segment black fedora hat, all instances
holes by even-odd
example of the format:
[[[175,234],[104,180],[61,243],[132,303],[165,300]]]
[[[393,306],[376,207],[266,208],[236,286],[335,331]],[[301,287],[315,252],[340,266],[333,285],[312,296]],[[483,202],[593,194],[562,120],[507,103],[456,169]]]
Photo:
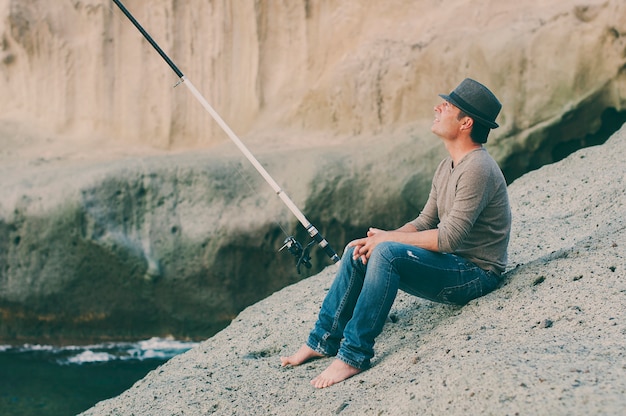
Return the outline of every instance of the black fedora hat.
[[[477,122],[493,129],[499,127],[495,120],[501,109],[502,105],[492,92],[486,87],[480,83],[470,78],[465,78],[449,95],[439,94],[440,97],[456,106],[473,118]]]

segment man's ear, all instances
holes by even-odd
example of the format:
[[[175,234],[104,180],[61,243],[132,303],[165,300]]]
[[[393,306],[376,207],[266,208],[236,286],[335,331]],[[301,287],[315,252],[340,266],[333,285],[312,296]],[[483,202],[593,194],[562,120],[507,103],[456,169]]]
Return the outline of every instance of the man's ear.
[[[461,124],[461,129],[465,130],[467,129],[471,129],[472,125],[473,126],[474,121],[471,117],[465,116],[467,117],[464,117],[463,121]]]

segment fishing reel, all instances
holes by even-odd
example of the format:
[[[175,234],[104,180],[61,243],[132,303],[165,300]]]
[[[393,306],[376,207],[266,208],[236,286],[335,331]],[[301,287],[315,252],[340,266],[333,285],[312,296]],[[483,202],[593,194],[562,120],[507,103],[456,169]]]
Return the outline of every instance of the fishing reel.
[[[305,248],[296,240],[294,236],[288,236],[284,241],[283,246],[278,250],[281,251],[286,248],[296,259],[296,268],[299,275],[300,273],[300,266],[304,264],[309,270],[312,267],[311,260],[309,253],[311,247],[315,242],[314,240],[309,243]]]

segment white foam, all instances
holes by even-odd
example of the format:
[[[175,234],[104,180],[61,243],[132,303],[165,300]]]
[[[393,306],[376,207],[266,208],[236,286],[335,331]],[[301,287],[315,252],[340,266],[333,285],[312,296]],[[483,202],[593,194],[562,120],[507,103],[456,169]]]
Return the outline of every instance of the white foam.
[[[76,364],[90,363],[99,362],[106,362],[114,360],[115,358],[114,356],[105,352],[94,352],[90,350],[86,350],[75,356],[67,358],[66,361],[67,363]]]
[[[20,347],[0,345],[0,352],[29,353],[47,353],[51,359],[62,365],[73,364],[82,364],[115,361],[145,360],[154,359],[167,360],[188,350],[198,345],[200,343],[182,341],[171,338],[153,338],[136,342],[108,343],[83,346],[69,346],[57,347],[48,345],[26,344]]]

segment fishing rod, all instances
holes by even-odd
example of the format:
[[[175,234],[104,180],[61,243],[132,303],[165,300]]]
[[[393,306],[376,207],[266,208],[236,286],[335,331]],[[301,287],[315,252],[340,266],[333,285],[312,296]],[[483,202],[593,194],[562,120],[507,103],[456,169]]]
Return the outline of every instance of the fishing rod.
[[[296,259],[296,267],[299,274],[301,265],[311,268],[309,251],[314,242],[319,245],[333,262],[337,262],[341,259],[332,248],[327,241],[311,223],[248,149],[244,144],[190,81],[164,52],[119,0],[112,0],[165,61],[179,78],[181,83],[187,86],[189,90],[256,169],[305,228],[312,240],[305,248],[292,236],[288,236],[284,241],[280,251],[286,248]]]

